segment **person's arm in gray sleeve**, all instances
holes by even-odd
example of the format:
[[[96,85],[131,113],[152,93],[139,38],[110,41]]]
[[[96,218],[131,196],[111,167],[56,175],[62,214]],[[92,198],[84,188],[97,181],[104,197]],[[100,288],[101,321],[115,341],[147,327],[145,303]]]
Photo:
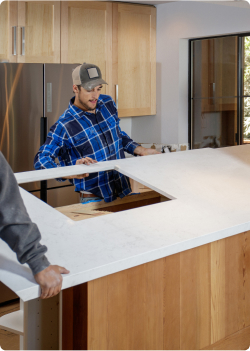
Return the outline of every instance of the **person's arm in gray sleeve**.
[[[18,261],[22,264],[27,263],[31,269],[36,280],[43,290],[50,291],[50,296],[45,294],[43,297],[49,297],[54,295],[58,290],[61,285],[59,282],[59,277],[60,273],[69,273],[65,268],[57,266],[51,266],[45,255],[47,250],[46,246],[40,244],[41,236],[40,232],[36,224],[32,222],[28,214],[19,191],[19,188],[14,175],[10,167],[0,151],[0,238],[7,243],[12,250],[16,253]]]
[[[41,236],[36,224],[32,223],[27,212],[20,194],[18,186],[14,174],[1,152],[0,154],[0,238],[6,242],[12,250],[16,253],[18,261],[22,264],[27,263],[31,269],[34,275],[47,268],[50,264],[45,255],[47,248],[39,243]]]

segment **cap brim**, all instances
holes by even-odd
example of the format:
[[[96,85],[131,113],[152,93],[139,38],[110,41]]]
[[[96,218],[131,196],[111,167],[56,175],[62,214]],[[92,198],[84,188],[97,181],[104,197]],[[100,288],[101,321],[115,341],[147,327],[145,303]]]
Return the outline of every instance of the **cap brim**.
[[[97,86],[103,84],[109,84],[102,79],[95,79],[97,80],[93,80],[84,84],[81,84],[82,87],[87,90],[91,90]]]

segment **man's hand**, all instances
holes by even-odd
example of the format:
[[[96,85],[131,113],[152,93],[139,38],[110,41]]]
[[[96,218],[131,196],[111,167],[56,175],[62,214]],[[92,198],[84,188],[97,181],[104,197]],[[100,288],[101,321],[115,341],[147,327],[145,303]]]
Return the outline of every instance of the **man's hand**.
[[[61,274],[68,274],[69,272],[68,270],[63,267],[62,267],[55,265],[50,265],[50,266],[35,275],[34,277],[37,283],[40,285],[41,289],[41,296],[40,296],[42,299],[49,298],[56,295],[61,291],[62,283],[63,278],[62,278]]]
[[[161,154],[161,152],[159,152],[155,149],[147,148],[141,147],[143,146],[139,146],[134,150],[134,154],[140,156],[145,156],[150,155]]]
[[[97,161],[90,158],[91,157],[85,157],[87,158],[83,158],[76,161],[76,165],[84,164],[88,165],[97,163]],[[62,179],[82,179],[89,176],[89,174],[80,174],[82,175],[78,175],[65,177]]]

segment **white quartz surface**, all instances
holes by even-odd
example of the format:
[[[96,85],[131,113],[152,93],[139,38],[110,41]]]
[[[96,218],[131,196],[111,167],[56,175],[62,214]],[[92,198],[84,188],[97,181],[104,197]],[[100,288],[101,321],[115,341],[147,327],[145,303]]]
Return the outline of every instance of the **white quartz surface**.
[[[63,289],[138,265],[217,240],[250,230],[250,145],[218,149],[205,149],[105,162],[106,169],[116,169],[130,177],[172,199],[170,201],[77,222],[72,221],[32,195],[21,189],[21,193],[32,220],[37,223],[42,234],[42,243],[47,245],[48,249],[47,255],[51,263],[65,266],[71,273],[64,276]],[[36,298],[39,294],[39,288],[35,283],[28,266],[21,266],[17,261],[13,252],[2,242],[0,246],[0,280],[20,296],[24,301]],[[104,165],[100,163],[94,166],[72,166],[82,167],[83,173],[97,172]],[[27,172],[29,181],[40,179],[35,172],[52,172],[46,171]],[[60,177],[64,169],[56,169],[56,177]],[[73,167],[69,175],[76,174]],[[23,174],[22,181],[26,180]]]

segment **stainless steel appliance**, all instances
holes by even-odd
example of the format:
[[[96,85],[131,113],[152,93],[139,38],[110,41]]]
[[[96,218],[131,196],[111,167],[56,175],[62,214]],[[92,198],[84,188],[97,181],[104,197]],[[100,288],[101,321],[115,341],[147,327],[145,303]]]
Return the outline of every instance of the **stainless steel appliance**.
[[[50,127],[52,126],[67,107],[70,99],[73,95],[71,73],[78,64],[38,64],[16,63],[0,63],[0,149],[12,168],[14,172],[20,172],[34,170],[33,164],[34,158],[41,144],[43,144]],[[31,192],[36,196],[47,202],[54,207],[67,205],[79,202],[79,194],[74,192],[74,187],[67,181],[62,183],[55,180],[32,183],[22,185],[23,188]]]

